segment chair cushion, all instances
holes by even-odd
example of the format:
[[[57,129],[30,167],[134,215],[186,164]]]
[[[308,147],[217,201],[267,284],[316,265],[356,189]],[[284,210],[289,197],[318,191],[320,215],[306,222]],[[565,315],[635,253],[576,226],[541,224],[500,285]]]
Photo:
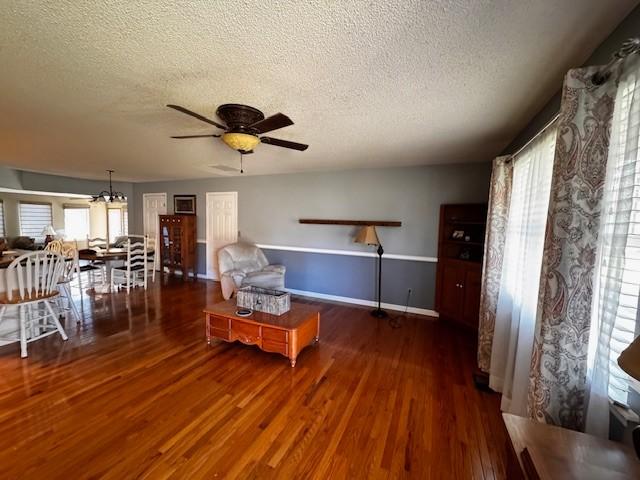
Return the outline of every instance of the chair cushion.
[[[83,265],[79,268],[81,272],[90,271],[100,270],[101,268],[98,266],[94,264],[89,264],[87,265]]]
[[[260,271],[248,273],[242,281],[242,286],[246,286],[251,285],[265,288],[284,289],[284,277],[281,273],[269,271]]]
[[[135,271],[142,270],[147,267],[144,265],[135,265],[130,268],[131,271]],[[113,267],[112,270],[124,271],[125,272],[127,271],[127,267],[125,266],[120,266],[116,267]]]

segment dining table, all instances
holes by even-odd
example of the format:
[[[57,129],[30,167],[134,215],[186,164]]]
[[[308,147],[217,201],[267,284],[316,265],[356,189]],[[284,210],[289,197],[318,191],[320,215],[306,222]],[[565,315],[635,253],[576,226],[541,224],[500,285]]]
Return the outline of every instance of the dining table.
[[[78,256],[79,260],[83,260],[91,262],[104,262],[106,271],[106,275],[103,280],[102,284],[93,286],[93,290],[98,293],[110,293],[110,275],[115,262],[124,262],[127,258],[127,248],[111,247],[107,249],[80,249],[78,252]]]
[[[124,262],[127,258],[127,248],[111,247],[107,249],[82,249],[78,251],[78,259],[92,262],[101,261],[105,263],[106,271],[106,275],[101,285],[95,285],[93,290],[99,293],[111,293],[110,284],[109,280],[111,275],[111,271],[115,263]],[[152,256],[154,252],[151,250],[147,252],[147,256]]]

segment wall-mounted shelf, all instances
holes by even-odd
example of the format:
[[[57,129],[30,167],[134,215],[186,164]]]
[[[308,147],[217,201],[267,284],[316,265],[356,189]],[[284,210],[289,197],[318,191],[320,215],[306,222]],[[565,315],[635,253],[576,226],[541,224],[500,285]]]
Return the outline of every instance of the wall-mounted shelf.
[[[383,227],[400,227],[402,222],[398,221],[381,221],[349,220],[341,220],[319,219],[299,219],[299,224],[331,225],[361,226],[365,226],[369,225]]]

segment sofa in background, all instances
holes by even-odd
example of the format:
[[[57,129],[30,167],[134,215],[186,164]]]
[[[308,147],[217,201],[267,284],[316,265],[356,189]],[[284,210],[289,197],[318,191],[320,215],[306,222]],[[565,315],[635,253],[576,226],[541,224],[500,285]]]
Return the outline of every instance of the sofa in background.
[[[218,251],[218,261],[223,297],[228,300],[241,286],[253,286],[272,289],[284,290],[286,267],[281,265],[270,265],[263,252],[257,246],[245,243],[236,243],[225,246]]]
[[[0,237],[0,242],[5,243],[6,249],[17,250],[38,250],[42,246],[35,243],[35,239],[25,236],[17,236],[15,237]]]

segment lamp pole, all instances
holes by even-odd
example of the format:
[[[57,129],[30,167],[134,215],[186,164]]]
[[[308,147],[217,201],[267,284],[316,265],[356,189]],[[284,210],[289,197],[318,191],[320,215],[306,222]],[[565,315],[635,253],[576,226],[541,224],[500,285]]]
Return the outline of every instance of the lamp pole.
[[[381,274],[382,258],[384,251],[380,242],[378,245],[377,252],[379,257],[378,266],[378,304],[377,308],[371,312],[371,315],[377,318],[383,318],[387,317],[387,312],[381,309]]]

